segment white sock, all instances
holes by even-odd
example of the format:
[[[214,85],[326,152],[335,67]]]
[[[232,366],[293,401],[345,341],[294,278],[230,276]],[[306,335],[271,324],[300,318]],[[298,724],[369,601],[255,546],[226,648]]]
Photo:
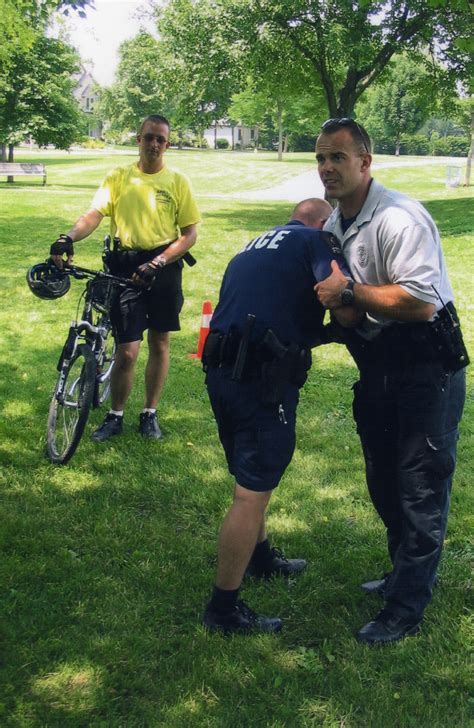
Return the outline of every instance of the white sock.
[[[123,410],[119,411],[111,409],[109,410],[109,414],[112,414],[116,416],[123,417],[124,412]]]
[[[156,412],[156,408],[144,408],[142,411],[142,413],[148,413],[155,414]]]

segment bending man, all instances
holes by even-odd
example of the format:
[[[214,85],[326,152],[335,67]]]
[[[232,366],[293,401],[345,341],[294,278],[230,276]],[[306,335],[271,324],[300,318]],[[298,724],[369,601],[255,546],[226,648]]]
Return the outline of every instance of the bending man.
[[[310,351],[321,335],[324,311],[314,294],[314,284],[329,275],[331,261],[336,259],[349,276],[336,239],[318,230],[331,212],[331,207],[323,200],[309,199],[296,206],[289,224],[271,230],[254,239],[231,260],[225,273],[203,356],[208,392],[230,471],[236,480],[232,505],[223,522],[219,537],[217,577],[213,593],[204,615],[204,626],[226,633],[259,631],[276,632],[282,628],[281,619],[258,616],[237,597],[246,568],[255,577],[288,576],[301,571],[307,563],[302,559],[287,559],[278,549],[270,548],[265,527],[265,512],[273,490],[278,484],[294,453],[296,412],[301,387],[311,362]],[[340,305],[333,312],[342,324],[355,324],[356,314],[353,308]]]

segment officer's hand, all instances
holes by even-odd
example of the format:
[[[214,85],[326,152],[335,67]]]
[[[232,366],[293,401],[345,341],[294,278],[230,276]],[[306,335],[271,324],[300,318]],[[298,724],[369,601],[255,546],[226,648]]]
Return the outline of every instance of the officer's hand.
[[[342,272],[337,262],[334,259],[331,263],[332,273],[325,279],[315,285],[314,289],[321,304],[328,309],[333,309],[341,306],[341,294],[347,284],[347,278]]]
[[[154,264],[152,260],[139,266],[133,274],[132,281],[137,285],[145,287],[150,287],[154,281],[155,278],[160,269],[160,267]]]
[[[56,266],[61,270],[63,267],[64,263],[71,264],[73,259],[74,254],[73,241],[71,237],[65,234],[61,234],[57,240],[51,245],[50,252],[51,259]],[[65,261],[63,255],[66,253],[67,257]]]

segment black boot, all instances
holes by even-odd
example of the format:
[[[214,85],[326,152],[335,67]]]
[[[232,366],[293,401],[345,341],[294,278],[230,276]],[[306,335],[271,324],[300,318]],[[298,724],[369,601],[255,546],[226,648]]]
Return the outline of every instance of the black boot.
[[[213,611],[210,603],[206,608],[203,619],[203,624],[207,630],[220,632],[225,635],[238,634],[246,634],[262,632],[265,633],[276,633],[282,630],[282,620],[276,617],[272,618],[267,617],[257,614],[247,606],[241,599],[235,606],[232,611],[223,614]]]
[[[268,553],[264,556],[259,558],[258,551],[261,544],[258,544],[246,570],[246,575],[258,578],[270,579],[274,576],[280,576],[289,577],[303,571],[307,562],[303,559],[288,559],[281,550],[275,547],[268,547]]]

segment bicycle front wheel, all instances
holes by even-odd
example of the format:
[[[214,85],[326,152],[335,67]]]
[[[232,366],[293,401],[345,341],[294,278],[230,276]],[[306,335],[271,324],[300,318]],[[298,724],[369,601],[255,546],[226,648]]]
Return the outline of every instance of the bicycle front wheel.
[[[47,429],[47,451],[49,459],[54,463],[63,464],[68,462],[76,450],[84,430],[93,400],[95,384],[95,359],[90,347],[86,345],[79,345],[74,355],[65,369],[61,370],[59,380],[50,405]]]

